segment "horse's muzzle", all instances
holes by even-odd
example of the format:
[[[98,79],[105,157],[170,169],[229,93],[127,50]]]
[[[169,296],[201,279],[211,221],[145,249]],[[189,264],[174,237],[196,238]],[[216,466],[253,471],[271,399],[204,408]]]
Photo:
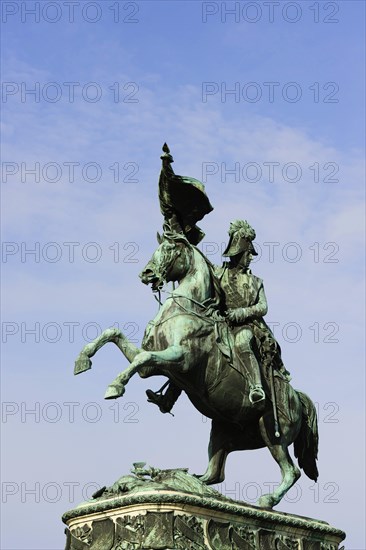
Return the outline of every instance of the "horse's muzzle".
[[[154,272],[151,268],[145,268],[139,275],[140,278],[143,283],[147,285],[151,284],[152,286],[152,290],[155,291],[159,290],[163,286],[163,282]]]
[[[144,284],[148,284],[152,283],[156,276],[153,271],[153,270],[149,268],[145,268],[139,275],[139,276],[141,280]]]

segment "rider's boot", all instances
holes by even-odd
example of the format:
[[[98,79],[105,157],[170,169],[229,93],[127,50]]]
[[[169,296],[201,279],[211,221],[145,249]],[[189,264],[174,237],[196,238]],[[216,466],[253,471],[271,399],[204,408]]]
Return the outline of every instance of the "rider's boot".
[[[261,375],[259,365],[253,353],[246,353],[245,362],[248,366],[250,374],[251,382],[249,395],[249,399],[250,403],[254,406],[259,407],[263,406],[265,401],[265,393],[262,386],[261,379]]]
[[[164,414],[170,412],[180,395],[182,390],[174,385],[173,383],[169,383],[167,390],[164,395],[160,389],[157,393],[149,389],[145,391],[148,398],[148,402],[158,405],[160,411]]]

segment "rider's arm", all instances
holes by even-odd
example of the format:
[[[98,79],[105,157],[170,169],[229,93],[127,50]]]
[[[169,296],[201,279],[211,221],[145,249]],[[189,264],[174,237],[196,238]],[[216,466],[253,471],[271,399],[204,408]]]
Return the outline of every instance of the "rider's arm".
[[[263,285],[260,288],[258,295],[258,300],[255,305],[243,308],[243,315],[247,318],[252,317],[256,318],[266,316],[268,309],[267,301]]]
[[[236,323],[245,323],[249,319],[260,318],[267,314],[268,309],[267,302],[263,286],[262,284],[258,292],[258,297],[257,301],[254,305],[246,307],[242,307],[229,310],[227,317],[229,321]]]

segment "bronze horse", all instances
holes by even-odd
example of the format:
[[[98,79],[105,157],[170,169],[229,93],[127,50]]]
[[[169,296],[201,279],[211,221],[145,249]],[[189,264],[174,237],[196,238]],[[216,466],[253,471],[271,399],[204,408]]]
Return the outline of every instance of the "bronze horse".
[[[92,367],[90,359],[107,341],[115,343],[131,364],[121,372],[108,388],[104,398],[112,399],[122,396],[129,380],[137,372],[144,378],[155,375],[165,376],[177,386],[185,391],[192,404],[204,415],[212,419],[212,426],[208,451],[209,461],[207,470],[199,479],[208,484],[215,484],[224,481],[226,458],[230,452],[238,450],[260,449],[267,446],[280,468],[282,476],[281,484],[271,493],[261,496],[257,505],[269,509],[277,504],[300,477],[300,469],[293,463],[287,448],[294,442],[294,451],[300,466],[311,480],[317,481],[318,473],[316,464],[318,441],[317,418],[315,408],[308,396],[292,388],[289,383],[284,381],[287,406],[278,406],[278,420],[280,428],[280,438],[275,436],[273,408],[269,397],[263,410],[257,410],[249,401],[248,381],[233,368],[216,343],[218,333],[216,323],[224,322],[212,307],[219,302],[217,281],[211,265],[201,252],[182,235],[170,233],[158,238],[160,244],[140,276],[143,282],[152,284],[153,290],[158,290],[164,282],[175,281],[179,283],[162,305],[156,317],[146,328],[141,348],[136,347],[116,328],[107,329],[95,340],[85,346],[76,361],[75,375]]]

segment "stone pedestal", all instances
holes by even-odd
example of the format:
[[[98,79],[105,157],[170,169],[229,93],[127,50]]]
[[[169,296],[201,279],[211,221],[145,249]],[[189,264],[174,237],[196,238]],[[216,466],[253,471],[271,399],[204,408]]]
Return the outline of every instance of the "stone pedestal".
[[[346,536],[343,532],[322,521],[259,508],[219,496],[202,496],[182,491],[158,489],[139,490],[116,496],[107,494],[65,513],[62,520],[69,526],[65,531],[67,536],[66,550],[248,550],[338,550],[341,542]]]

